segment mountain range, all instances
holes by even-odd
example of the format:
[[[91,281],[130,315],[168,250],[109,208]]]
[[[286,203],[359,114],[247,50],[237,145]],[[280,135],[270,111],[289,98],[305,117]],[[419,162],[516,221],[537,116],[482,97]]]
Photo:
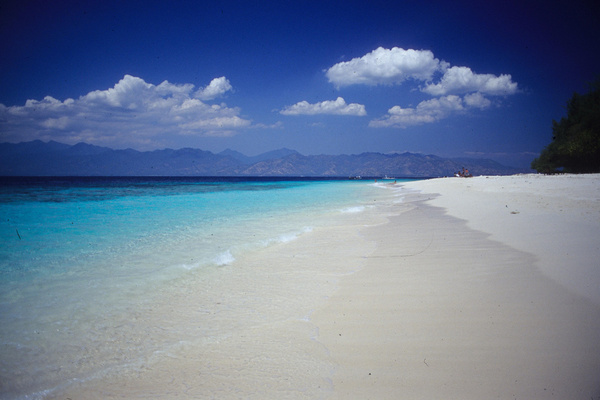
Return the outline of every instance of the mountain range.
[[[0,176],[265,176],[350,177],[361,176],[428,177],[449,176],[465,167],[474,175],[506,175],[530,171],[505,166],[488,159],[474,159],[466,158],[456,159],[412,153],[386,154],[369,152],[355,155],[302,155],[296,151],[284,148],[254,156],[248,156],[230,149],[217,153],[192,148],[155,150],[143,152],[131,149],[119,150],[82,143],[69,145],[53,141],[47,142],[38,141],[14,143],[0,143]]]

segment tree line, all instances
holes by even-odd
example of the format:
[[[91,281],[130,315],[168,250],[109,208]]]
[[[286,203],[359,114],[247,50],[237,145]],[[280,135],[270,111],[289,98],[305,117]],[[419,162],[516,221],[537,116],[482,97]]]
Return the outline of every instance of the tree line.
[[[552,141],[543,149],[539,157],[533,160],[531,167],[539,172],[548,174],[561,172],[570,173],[595,173],[600,172],[600,78],[591,84],[588,93],[582,95],[575,92],[567,102],[566,109],[567,115],[558,122],[554,120],[552,129],[553,133]]]

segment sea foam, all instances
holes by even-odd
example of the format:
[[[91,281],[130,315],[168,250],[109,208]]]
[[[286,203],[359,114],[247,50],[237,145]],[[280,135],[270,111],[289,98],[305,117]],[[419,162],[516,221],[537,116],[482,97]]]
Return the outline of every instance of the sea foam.
[[[234,262],[235,261],[235,257],[231,254],[230,250],[228,250],[224,252],[215,257],[213,261],[217,266],[221,266],[228,265]]]
[[[366,207],[364,206],[355,206],[351,207],[345,208],[340,211],[343,213],[359,213],[365,211]]]
[[[270,238],[263,241],[264,246],[268,246],[275,243],[287,243],[297,239],[303,234],[311,232],[314,228],[306,226],[302,230],[294,232],[290,232],[282,234],[274,238]]]

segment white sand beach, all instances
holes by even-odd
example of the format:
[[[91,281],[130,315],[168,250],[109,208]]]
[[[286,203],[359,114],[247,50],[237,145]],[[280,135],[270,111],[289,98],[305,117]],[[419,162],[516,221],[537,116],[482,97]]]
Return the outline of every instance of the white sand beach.
[[[507,398],[543,399],[548,398],[597,398],[600,394],[600,213],[600,176],[554,176],[522,175],[506,177],[448,178],[410,183],[403,186],[416,192],[397,208],[406,210],[390,218],[389,224],[367,229],[366,236],[377,242],[377,249],[360,272],[345,279],[340,290],[315,317],[321,339],[339,365],[334,376],[335,398],[413,399],[448,398],[460,399]]]
[[[564,176],[523,175],[502,177],[448,178],[397,184],[407,196],[379,198],[377,206],[346,216],[343,224],[307,234],[294,241],[277,245],[241,260],[233,280],[215,283],[223,293],[240,292],[237,300],[217,296],[207,288],[189,285],[179,298],[173,298],[171,310],[157,310],[150,318],[164,319],[177,313],[217,324],[226,319],[252,318],[256,323],[227,335],[181,344],[181,348],[151,360],[130,373],[74,385],[60,398],[96,398],[335,399],[594,399],[600,397],[600,175]]]

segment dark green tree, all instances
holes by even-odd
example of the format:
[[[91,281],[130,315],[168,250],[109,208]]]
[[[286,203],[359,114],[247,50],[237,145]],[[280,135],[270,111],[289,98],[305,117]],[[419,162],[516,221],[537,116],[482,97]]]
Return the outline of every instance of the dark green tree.
[[[553,138],[551,143],[544,148],[539,157],[533,160],[531,167],[541,173],[555,173],[560,171],[571,173],[589,173],[600,172],[600,78],[590,85],[589,93],[582,95],[575,93],[567,103],[567,116],[562,118],[559,122],[553,121]]]

